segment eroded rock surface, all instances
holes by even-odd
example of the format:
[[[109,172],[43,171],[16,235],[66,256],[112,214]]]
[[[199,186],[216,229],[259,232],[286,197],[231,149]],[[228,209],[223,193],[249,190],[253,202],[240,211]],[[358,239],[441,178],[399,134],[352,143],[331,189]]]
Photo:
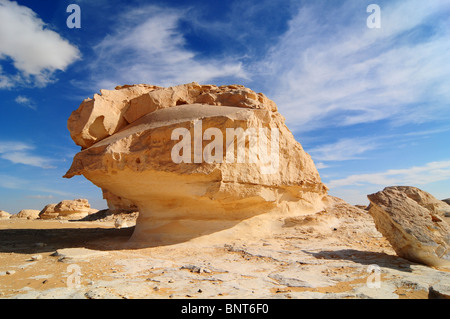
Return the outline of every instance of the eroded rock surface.
[[[55,219],[78,220],[84,218],[89,215],[94,213],[99,210],[92,209],[87,199],[76,199],[74,200],[64,200],[57,204],[52,204],[46,205],[42,211],[40,211],[39,216],[40,219]]]
[[[238,85],[224,86],[202,85],[192,83],[169,88],[162,88],[146,85],[117,87],[115,91],[102,91],[102,95],[96,95],[93,100],[83,102],[70,118],[68,127],[75,142],[84,149],[74,157],[72,166],[64,177],[82,175],[107,192],[137,206],[139,210],[139,218],[136,226],[135,239],[178,239],[183,240],[232,227],[242,220],[265,213],[297,214],[317,212],[324,208],[328,188],[323,184],[312,160],[285,125],[285,119],[277,110],[275,103],[262,94]]]
[[[31,220],[39,218],[39,214],[40,212],[39,210],[25,209],[23,210],[21,210],[18,214],[10,216],[12,217],[10,218],[26,219]]]
[[[369,212],[374,219],[377,228],[389,241],[398,255],[406,259],[432,266],[450,267],[450,225],[444,221],[442,217],[448,210],[448,205],[443,202],[436,199],[432,195],[414,187],[399,186],[397,187],[387,187],[384,190],[367,196],[371,203]]]
[[[0,210],[0,220],[7,219],[9,219],[11,216],[12,215],[7,212],[2,210]]]

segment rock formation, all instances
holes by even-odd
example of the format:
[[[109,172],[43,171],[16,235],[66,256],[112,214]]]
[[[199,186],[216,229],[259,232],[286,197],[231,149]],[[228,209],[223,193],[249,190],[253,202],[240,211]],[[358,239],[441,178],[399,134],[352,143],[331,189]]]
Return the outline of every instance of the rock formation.
[[[312,160],[285,125],[285,120],[277,111],[276,105],[264,95],[239,85],[219,86],[192,83],[168,88],[163,88],[147,85],[123,86],[111,91],[103,90],[91,100],[85,100],[68,120],[68,127],[74,142],[82,147],[82,151],[75,156],[71,167],[64,177],[70,178],[76,175],[82,175],[102,189],[104,193],[120,197],[120,202],[126,201],[139,208],[139,216],[134,235],[135,240],[151,240],[177,237],[183,240],[231,227],[244,219],[265,213],[302,214],[317,212],[324,208],[328,190],[322,182]],[[114,206],[113,201],[107,201]]]
[[[42,211],[40,211],[39,216],[40,219],[54,219],[77,220],[81,219],[91,214],[97,212],[97,210],[91,208],[89,203],[87,199],[77,199],[73,200],[64,200],[57,204],[52,204],[46,205]]]
[[[107,202],[108,207],[111,212],[114,213],[121,213],[130,212],[130,213],[138,211],[136,204],[129,200],[116,195],[105,189],[103,189],[103,197]]]
[[[18,214],[10,216],[12,217],[10,218],[26,219],[31,220],[39,218],[39,214],[40,212],[39,210],[25,209],[23,210],[21,210]]]
[[[450,267],[450,225],[443,220],[442,216],[449,210],[450,206],[438,200],[431,195],[415,187],[399,186],[395,187],[387,187],[384,190],[367,196],[371,203],[369,213],[374,219],[377,229],[388,239],[398,256],[402,257],[408,260],[432,266]]]
[[[0,211],[0,220],[9,219],[11,216],[12,215],[7,212],[2,210],[0,210]]]

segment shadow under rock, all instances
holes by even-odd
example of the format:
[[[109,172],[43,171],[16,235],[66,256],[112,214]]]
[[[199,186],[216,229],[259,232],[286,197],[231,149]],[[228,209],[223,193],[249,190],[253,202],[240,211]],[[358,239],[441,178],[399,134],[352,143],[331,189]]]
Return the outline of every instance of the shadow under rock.
[[[408,272],[412,272],[411,265],[416,265],[416,264],[400,257],[387,254],[386,253],[376,252],[361,251],[352,249],[341,249],[343,250],[313,252],[302,250],[304,252],[313,256],[318,259],[341,260],[347,260],[364,265],[377,265],[383,267],[394,269],[399,271]]]
[[[105,250],[109,250],[116,249],[122,243],[126,243],[133,233],[134,227],[120,229],[110,228],[74,228],[52,229],[4,229],[0,230],[0,252],[29,254],[38,253],[52,252],[58,249],[82,247],[90,249]],[[109,241],[113,244],[110,247],[98,244],[99,239],[101,241]]]

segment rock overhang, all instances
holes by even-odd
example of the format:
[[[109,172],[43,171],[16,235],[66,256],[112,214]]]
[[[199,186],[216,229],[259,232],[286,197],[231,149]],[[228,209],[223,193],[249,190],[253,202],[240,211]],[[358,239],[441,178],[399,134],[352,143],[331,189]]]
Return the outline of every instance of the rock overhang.
[[[193,83],[185,85],[142,92],[154,87],[143,84],[133,90],[132,86],[117,88],[133,93],[132,98],[124,99],[123,95],[109,92],[104,94],[110,102],[98,98],[84,103],[71,115],[69,129],[74,126],[75,121],[80,121],[82,129],[70,132],[76,143],[85,132],[106,134],[106,130],[88,127],[99,123],[93,117],[106,119],[108,106],[117,111],[117,105],[128,105],[116,119],[117,123],[125,119],[126,124],[103,136],[99,135],[89,141],[75,157],[71,167],[64,177],[82,175],[105,191],[132,202],[139,208],[141,222],[148,220],[199,219],[242,219],[269,212],[309,212],[320,211],[324,206],[324,199],[327,195],[327,187],[323,184],[311,158],[303,149],[286,126],[284,117],[277,111],[276,104],[265,97],[241,86],[207,86]],[[110,101],[112,96],[120,96],[122,103]],[[208,155],[215,160],[207,161]],[[80,119],[80,114],[84,114],[85,119]],[[182,156],[174,160],[177,153]]]

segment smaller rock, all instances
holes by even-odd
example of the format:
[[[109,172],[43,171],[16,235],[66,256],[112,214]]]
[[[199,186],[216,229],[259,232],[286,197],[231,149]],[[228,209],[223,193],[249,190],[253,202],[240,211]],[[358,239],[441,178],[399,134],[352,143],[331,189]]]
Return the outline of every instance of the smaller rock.
[[[440,218],[450,209],[445,203],[436,199],[432,195],[414,187],[402,186],[386,187],[384,190],[367,196],[371,202],[369,214],[373,217],[377,230],[381,232],[391,244],[397,255],[408,260],[431,266],[450,268],[450,226]]]
[[[429,287],[429,293],[428,298],[431,299],[450,299],[450,286],[448,285],[441,284],[437,284]]]
[[[33,255],[35,256],[31,256],[31,260],[35,261],[42,260],[43,258],[43,256],[41,255]]]
[[[126,220],[123,219],[119,217],[119,218],[116,219],[114,224],[115,228],[120,229],[120,228],[124,228],[128,227]]]
[[[202,272],[202,268],[198,266],[192,265],[185,265],[180,268],[181,269],[187,269],[191,271],[191,272],[200,273]]]
[[[25,219],[32,220],[39,218],[39,215],[40,211],[36,210],[28,209],[23,209],[25,210],[21,210],[18,214],[11,216],[11,218]]]
[[[6,271],[7,276],[8,275],[12,275],[16,273],[17,272],[13,270],[10,270]]]
[[[11,216],[12,215],[7,212],[2,210],[0,210],[0,220],[5,220],[10,218]]]
[[[75,220],[79,220],[89,215],[97,212],[99,210],[92,209],[87,199],[77,199],[73,200],[64,200],[57,204],[50,204],[45,206],[39,213],[39,219],[52,219]]]

